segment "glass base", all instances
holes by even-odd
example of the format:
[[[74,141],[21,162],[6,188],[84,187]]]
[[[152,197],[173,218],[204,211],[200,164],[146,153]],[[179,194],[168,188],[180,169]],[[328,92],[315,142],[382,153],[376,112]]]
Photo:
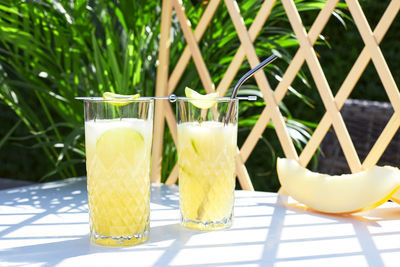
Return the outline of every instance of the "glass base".
[[[181,225],[189,229],[201,231],[213,231],[227,229],[231,227],[232,225],[232,216],[227,218],[223,218],[222,220],[214,221],[202,221],[186,219],[182,216],[181,219]]]
[[[92,243],[98,245],[115,247],[128,246],[132,246],[140,244],[145,242],[149,240],[149,231],[147,227],[144,232],[139,234],[135,234],[131,236],[115,236],[117,237],[109,236],[105,236],[98,234],[93,231],[91,231],[90,235],[90,239]]]

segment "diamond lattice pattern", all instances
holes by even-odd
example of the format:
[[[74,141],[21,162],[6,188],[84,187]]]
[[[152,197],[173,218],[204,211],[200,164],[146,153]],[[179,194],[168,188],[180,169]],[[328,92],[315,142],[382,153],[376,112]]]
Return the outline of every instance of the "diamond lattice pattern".
[[[372,31],[358,1],[354,0],[346,0],[347,5],[364,43],[364,47],[336,95],[333,95],[315,52],[313,45],[324,28],[339,0],[327,0],[325,5],[316,18],[310,30],[306,31],[293,0],[281,0],[293,30],[299,41],[300,46],[279,84],[272,90],[264,73],[257,71],[255,78],[266,102],[266,106],[255,126],[238,152],[236,167],[238,179],[243,189],[254,190],[244,164],[247,160],[270,120],[275,124],[275,130],[286,157],[297,159],[302,166],[307,165],[332,125],[350,168],[352,172],[357,172],[376,164],[400,126],[400,94],[391,72],[386,62],[379,45],[400,9],[400,1],[392,0],[385,11],[375,29]],[[160,44],[159,49],[159,63],[157,75],[156,96],[166,96],[172,93],[177,85],[191,57],[197,69],[201,81],[207,93],[218,91],[222,96],[226,93],[245,57],[252,68],[260,63],[255,51],[253,43],[261,30],[273,7],[276,0],[265,0],[249,29],[245,25],[237,4],[235,0],[223,0],[229,13],[241,43],[223,78],[217,86],[213,83],[199,48],[198,43],[222,1],[218,0],[210,0],[196,28],[192,29],[181,4],[178,0],[163,0]],[[395,111],[380,136],[364,161],[361,163],[341,115],[340,110],[351,93],[371,59]],[[324,115],[314,133],[299,156],[290,138],[278,106],[298,72],[305,62],[311,73],[326,110]],[[175,117],[170,103],[165,101],[156,104],[154,128],[152,173],[151,177],[153,182],[161,182],[161,166],[162,144],[165,118],[175,143],[177,138]],[[168,73],[169,60],[170,32],[173,9],[181,26],[187,45],[171,74]],[[166,182],[168,184],[176,182],[178,177],[178,168],[176,164]]]

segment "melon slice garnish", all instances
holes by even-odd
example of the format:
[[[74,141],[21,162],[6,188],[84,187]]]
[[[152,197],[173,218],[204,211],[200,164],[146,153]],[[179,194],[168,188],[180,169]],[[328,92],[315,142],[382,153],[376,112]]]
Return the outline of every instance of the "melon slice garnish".
[[[119,106],[123,106],[128,104],[132,102],[128,100],[134,100],[140,97],[140,94],[128,95],[117,94],[115,93],[109,92],[107,92],[103,93],[103,99],[108,100],[110,101],[105,101],[111,103],[112,105]]]
[[[185,90],[185,94],[187,98],[191,98],[194,100],[189,100],[190,104],[191,103],[198,108],[204,109],[208,109],[215,105],[217,99],[215,99],[219,96],[218,92],[203,95],[186,86]]]

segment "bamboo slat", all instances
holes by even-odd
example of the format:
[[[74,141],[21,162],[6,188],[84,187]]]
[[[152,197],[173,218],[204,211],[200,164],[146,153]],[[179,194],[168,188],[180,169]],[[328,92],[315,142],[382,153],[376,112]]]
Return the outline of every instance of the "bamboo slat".
[[[286,157],[296,159],[298,158],[297,153],[286,128],[282,114],[281,114],[273,96],[273,94],[265,75],[263,72],[259,71],[254,74],[254,76],[259,87],[264,96],[266,103],[267,108],[271,114],[271,118],[274,124],[277,134]],[[237,7],[236,1],[230,0],[224,0],[231,18],[240,40],[245,49],[247,57],[251,67],[253,68],[260,64],[260,62],[257,56],[253,45],[247,31],[242,18],[240,15],[238,5]]]
[[[189,46],[186,46],[183,52],[170,76],[168,84],[168,94],[172,94],[176,87],[191,57],[191,51]],[[194,36],[197,43],[200,40],[204,33],[207,27],[215,13],[216,10],[221,0],[211,0],[204,12],[194,32]]]
[[[192,57],[202,83],[206,92],[211,93],[215,91],[215,86],[211,79],[211,78],[199,48],[195,37],[191,29],[190,22],[187,18],[181,5],[177,0],[172,0],[174,8],[181,27],[185,38],[188,44],[191,51]]]
[[[173,110],[170,103],[169,102],[164,104],[164,108],[165,116],[167,123],[168,126],[171,133],[171,135],[175,144],[177,144],[177,124]]]
[[[368,168],[370,168],[376,164],[383,153],[388,146],[390,142],[399,128],[400,126],[400,119],[399,112],[395,112],[385,127],[381,134],[368,154],[363,163],[363,167],[367,169]]]
[[[227,91],[245,58],[245,51],[243,45],[240,45],[234,56],[234,57],[229,66],[224,76],[218,85],[217,90],[221,96],[225,95],[226,91]],[[254,42],[257,36],[261,30],[271,11],[274,5],[275,0],[265,0],[262,5],[253,22],[249,29],[249,35],[252,42]]]
[[[303,53],[301,51],[297,51],[291,63],[285,73],[282,79],[275,90],[274,95],[276,103],[280,103],[284,97],[289,87],[293,81],[305,60]],[[265,108],[261,115],[261,117],[253,128],[245,142],[240,150],[242,159],[246,162],[251,153],[270,120]],[[329,0],[318,15],[311,28],[308,34],[310,39],[312,43],[316,43],[315,42],[325,26],[331,14],[338,2],[338,0]]]
[[[299,41],[301,50],[303,51],[308,66],[310,70],[311,74],[319,92],[320,96],[327,111],[332,120],[332,123],[341,146],[347,161],[352,172],[357,172],[361,170],[361,163],[356,152],[354,145],[346,128],[345,124],[335,103],[333,95],[322,69],[316,56],[316,54],[310,41],[307,37],[307,35],[298,12],[294,4],[291,0],[283,0],[282,2],[294,31]]]
[[[239,180],[240,185],[243,190],[247,190],[254,191],[254,188],[251,182],[251,180],[248,173],[246,168],[243,162],[239,152],[239,149],[237,149],[236,166],[236,171],[239,178],[238,180]]]
[[[338,108],[340,110],[351,93],[371,59],[367,49],[364,47],[349,73],[342,84],[335,97],[335,101]],[[315,130],[314,133],[300,155],[299,161],[302,166],[306,166],[311,159],[313,155],[327,133],[332,123],[328,114],[325,114]],[[392,1],[389,5],[378,23],[374,31],[374,35],[376,38],[379,45],[400,9],[400,1]],[[400,106],[396,106],[395,111]],[[363,164],[363,168],[367,166]],[[380,156],[382,154],[376,154]]]
[[[378,43],[373,34],[370,28],[367,20],[364,14],[358,1],[351,0],[347,0],[346,2],[353,17],[356,25],[367,48],[374,64],[378,74],[383,84],[388,96],[390,101],[397,110],[400,108],[400,94],[393,77],[381,51],[379,47]]]
[[[172,17],[172,5],[170,0],[163,0],[162,4],[161,27],[161,32],[159,48],[159,65],[157,70],[156,91],[156,96],[164,96],[168,91],[167,87],[168,81],[169,56],[170,38],[170,32]],[[154,118],[153,133],[152,156],[151,181],[157,183],[161,182],[162,151],[163,147],[164,123],[163,109],[164,105],[164,101],[158,101],[155,103]]]
[[[178,167],[178,163],[176,163],[173,169],[167,179],[165,183],[165,184],[169,185],[174,184],[177,182],[178,178],[178,173],[179,169]]]

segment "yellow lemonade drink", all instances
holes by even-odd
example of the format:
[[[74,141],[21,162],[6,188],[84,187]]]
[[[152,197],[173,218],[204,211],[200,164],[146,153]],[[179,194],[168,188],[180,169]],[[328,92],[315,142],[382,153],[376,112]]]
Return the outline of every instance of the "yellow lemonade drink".
[[[237,130],[237,124],[224,124],[223,122],[209,121],[203,121],[201,122],[186,122],[178,124],[178,152],[179,174],[180,204],[182,224],[187,227],[199,230],[215,230],[230,227],[232,220],[233,205],[234,201],[235,177],[235,165]]]
[[[152,120],[128,118],[117,119],[108,119],[86,120],[85,125],[86,153],[87,162],[88,194],[91,236],[91,241],[97,244],[112,246],[124,246],[136,244],[148,240],[149,227],[150,181],[149,175],[152,134]]]

